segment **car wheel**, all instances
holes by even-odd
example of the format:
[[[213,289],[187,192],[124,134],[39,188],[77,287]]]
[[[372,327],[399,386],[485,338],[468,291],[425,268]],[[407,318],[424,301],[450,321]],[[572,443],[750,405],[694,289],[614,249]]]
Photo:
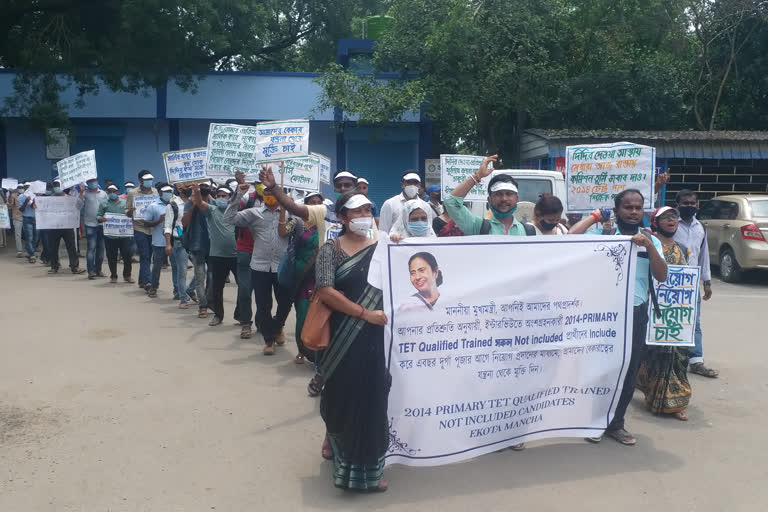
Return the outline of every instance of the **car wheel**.
[[[721,252],[720,259],[720,272],[722,280],[729,283],[735,283],[740,281],[742,276],[742,271],[731,248],[726,248]]]

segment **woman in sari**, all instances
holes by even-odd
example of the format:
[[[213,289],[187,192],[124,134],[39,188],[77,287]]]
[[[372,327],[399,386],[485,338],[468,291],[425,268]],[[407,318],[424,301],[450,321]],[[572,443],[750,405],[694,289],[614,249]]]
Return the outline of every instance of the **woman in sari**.
[[[646,407],[654,414],[670,414],[682,421],[687,421],[688,417],[685,411],[689,403],[692,392],[687,376],[688,358],[688,348],[668,346],[647,346],[646,358],[641,364],[637,377],[637,386],[645,395]],[[687,265],[687,256],[688,250],[673,239],[678,226],[679,213],[675,208],[663,207],[656,210],[652,219],[652,226],[663,247],[663,255],[668,264]]]
[[[383,336],[387,318],[382,309],[382,291],[368,284],[369,267],[377,244],[373,236],[371,203],[364,195],[351,191],[341,195],[336,203],[336,211],[344,229],[339,237],[324,244],[318,253],[316,263],[316,289],[322,302],[333,311],[330,319],[331,337],[328,348],[323,351],[318,363],[319,372],[325,379],[321,397],[320,413],[326,425],[327,434],[323,449],[323,456],[334,461],[334,485],[339,488],[364,492],[381,492],[386,490],[388,484],[382,477],[385,456],[389,442],[387,406],[391,377],[386,367]]]
[[[301,220],[295,217],[285,222],[284,215],[286,210],[282,208],[280,221],[285,223],[285,228],[280,224],[279,231],[284,229],[286,234],[281,231],[279,236],[286,236],[290,235],[294,237],[295,259],[295,270],[296,286],[294,290],[294,300],[296,319],[295,337],[298,352],[294,360],[295,364],[303,364],[305,360],[315,362],[315,353],[305,347],[301,339],[301,334],[304,322],[310,303],[310,299],[315,287],[315,261],[319,245],[319,238],[317,226],[306,226]],[[318,205],[323,204],[323,197],[318,193],[310,193],[304,199],[304,205]]]

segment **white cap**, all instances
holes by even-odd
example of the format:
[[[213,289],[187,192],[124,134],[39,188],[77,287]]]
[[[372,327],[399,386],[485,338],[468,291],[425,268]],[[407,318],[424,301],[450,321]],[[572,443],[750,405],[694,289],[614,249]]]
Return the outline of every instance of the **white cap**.
[[[217,193],[223,191],[230,195],[232,195],[232,192],[230,188],[226,186],[223,185],[219,187],[218,186]]]
[[[135,184],[132,182],[127,182],[123,185],[126,187],[130,187],[135,188]]]
[[[26,181],[22,184],[25,186],[29,186],[32,184],[30,183],[32,182]]]
[[[114,185],[111,185],[107,187],[107,190],[111,190],[113,189],[117,191],[119,191],[118,187]]]
[[[334,182],[336,179],[343,178],[349,178],[354,180],[358,180],[356,176],[350,172],[346,171],[343,171],[334,176]]]
[[[415,180],[421,182],[420,176],[416,173],[408,173],[402,177],[402,181],[406,181]]]
[[[309,198],[313,197],[314,196],[321,196],[321,193],[319,192],[308,192],[303,198],[304,202],[305,201]]]
[[[372,205],[371,201],[363,194],[355,194],[349,199],[344,203],[343,208],[350,209],[355,209],[363,206],[367,204]]]
[[[518,189],[513,183],[504,181],[496,182],[490,190],[491,193],[500,191],[505,190],[511,191],[518,194]]]
[[[162,192],[173,192],[173,188],[171,186],[167,185],[165,186],[164,186],[159,190]]]
[[[150,179],[154,179],[154,176],[150,174],[146,174],[142,178],[141,177],[142,181]]]
[[[364,183],[368,185],[369,183],[367,179],[360,177],[357,180],[357,184]]]

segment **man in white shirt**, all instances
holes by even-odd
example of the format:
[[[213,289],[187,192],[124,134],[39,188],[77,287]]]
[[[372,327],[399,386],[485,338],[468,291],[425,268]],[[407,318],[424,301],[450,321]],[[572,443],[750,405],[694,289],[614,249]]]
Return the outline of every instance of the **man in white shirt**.
[[[405,202],[418,196],[419,185],[421,184],[421,179],[417,171],[410,170],[403,173],[401,183],[402,193],[395,196],[387,200],[383,205],[380,213],[379,230],[383,232],[389,232],[399,219],[402,212]],[[430,226],[434,218],[434,213],[431,208],[427,213],[429,217],[428,221]]]

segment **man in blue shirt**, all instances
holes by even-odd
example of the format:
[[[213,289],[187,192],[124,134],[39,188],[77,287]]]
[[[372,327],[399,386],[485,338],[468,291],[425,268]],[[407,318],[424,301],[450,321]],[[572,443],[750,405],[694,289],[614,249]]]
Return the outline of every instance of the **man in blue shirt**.
[[[164,230],[164,224],[167,206],[172,199],[173,193],[173,188],[168,185],[164,185],[159,188],[160,196],[157,202],[151,204],[145,211],[144,222],[144,226],[151,228],[152,261],[151,280],[151,286],[148,291],[148,295],[151,299],[157,297],[157,290],[159,287],[159,281],[165,254],[166,240]]]
[[[658,282],[666,281],[667,267],[661,242],[649,232],[639,230],[642,225],[644,198],[641,192],[635,189],[627,189],[615,196],[615,219],[617,227],[616,235],[632,236],[632,241],[639,246],[635,280],[632,343],[632,351],[626,375],[613,419],[604,433],[624,445],[635,445],[637,440],[624,427],[625,413],[634,393],[638,369],[645,352],[645,343],[648,326],[648,306],[651,274]],[[575,224],[569,231],[569,234],[584,234],[594,223],[607,221],[610,217],[607,211],[597,210]],[[592,442],[600,442],[601,437],[587,439]]]

